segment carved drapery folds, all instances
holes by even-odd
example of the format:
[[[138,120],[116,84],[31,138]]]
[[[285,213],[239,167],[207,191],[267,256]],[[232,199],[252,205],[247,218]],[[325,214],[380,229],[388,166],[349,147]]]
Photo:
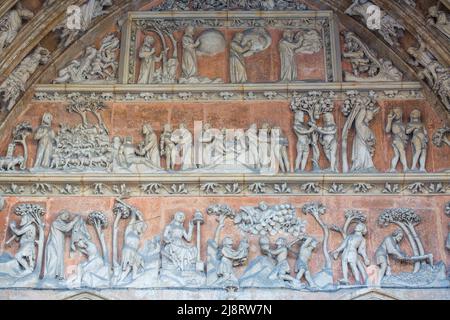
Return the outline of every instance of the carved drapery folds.
[[[10,10],[2,17],[0,17],[0,54],[12,43],[17,36],[25,21],[29,20],[34,17],[34,13],[24,7],[19,1],[14,8]]]

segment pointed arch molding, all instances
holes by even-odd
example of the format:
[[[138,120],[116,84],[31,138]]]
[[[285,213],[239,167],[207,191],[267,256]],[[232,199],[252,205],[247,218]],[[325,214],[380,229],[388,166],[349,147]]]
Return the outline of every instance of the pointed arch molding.
[[[16,118],[25,111],[36,90],[73,91],[79,89],[83,91],[101,89],[101,87],[88,89],[84,87],[56,86],[39,85],[48,74],[54,74],[67,63],[79,55],[80,49],[92,44],[98,36],[118,23],[122,24],[127,18],[127,13],[131,11],[138,11],[144,8],[148,10],[163,4],[165,0],[143,1],[115,0],[106,15],[96,19],[92,27],[77,41],[65,49],[58,47],[51,54],[50,61],[35,72],[27,83],[27,89],[9,113],[1,112],[0,117],[0,133],[4,134],[5,125],[12,119]],[[0,57],[0,81],[4,80],[20,63],[24,58],[53,33],[54,28],[64,20],[66,7],[72,4],[81,5],[85,0],[63,0],[54,2],[51,6],[41,9],[30,22],[23,27],[18,36],[8,49]],[[417,72],[406,62],[409,58],[405,49],[400,46],[396,48],[388,45],[377,35],[356,19],[343,13],[352,1],[320,0],[322,1],[303,1],[313,10],[332,10],[339,23],[346,29],[351,31],[367,42],[371,42],[371,47],[379,51],[381,56],[391,60],[404,74],[406,78],[417,79]],[[429,44],[439,61],[447,66],[450,60],[450,56],[445,43],[434,38],[435,33],[427,28],[425,24],[420,21],[420,14],[414,10],[409,8],[404,9],[394,1],[386,0],[373,0],[377,5],[405,23],[406,30],[411,34],[417,33]],[[393,90],[413,87],[417,89],[421,87],[426,98],[444,122],[450,122],[450,114],[440,102],[438,97],[428,88],[424,82],[403,82],[389,84]],[[0,5],[0,13],[5,12],[14,6],[17,1],[9,0]],[[355,88],[371,90],[372,84],[358,83]],[[139,90],[138,86],[129,88],[133,91]],[[340,83],[333,83],[334,88],[341,86]],[[115,91],[116,87],[111,86],[108,91]],[[410,16],[408,22],[404,21],[406,16]],[[123,87],[119,90],[126,91]]]

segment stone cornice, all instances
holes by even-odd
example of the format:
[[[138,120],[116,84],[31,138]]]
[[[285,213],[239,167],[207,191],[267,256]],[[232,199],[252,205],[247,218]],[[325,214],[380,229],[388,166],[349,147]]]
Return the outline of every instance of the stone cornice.
[[[270,195],[279,196],[296,196],[305,195],[312,196],[335,195],[351,196],[380,195],[389,196],[408,195],[421,196],[450,194],[450,172],[428,174],[417,173],[395,174],[318,174],[312,173],[296,174],[263,175],[241,174],[209,174],[187,173],[153,174],[106,174],[102,173],[58,174],[33,174],[29,173],[17,174],[1,174],[0,179],[0,194],[9,195],[32,196],[183,196],[264,196]]]

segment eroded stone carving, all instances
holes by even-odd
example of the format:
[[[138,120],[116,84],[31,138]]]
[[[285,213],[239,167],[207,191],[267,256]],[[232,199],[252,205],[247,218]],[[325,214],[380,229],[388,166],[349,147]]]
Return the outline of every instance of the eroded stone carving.
[[[403,36],[405,28],[400,22],[392,17],[384,11],[380,10],[381,17],[380,26],[379,30],[377,30],[387,43],[392,46],[399,46],[398,40]],[[375,29],[373,26],[373,21],[369,18],[371,17],[369,7],[374,5],[373,2],[366,0],[354,0],[351,6],[344,12],[351,16],[357,16],[361,17],[366,25]]]
[[[52,128],[52,124],[53,116],[49,113],[45,113],[42,118],[42,122],[40,127],[36,131],[33,139],[38,141],[38,145],[35,163],[34,166],[36,168],[49,168],[51,165],[53,157],[53,153],[55,137],[55,134]]]
[[[313,54],[319,52],[322,46],[320,35],[316,30],[311,30],[304,32],[299,32],[295,33],[292,29],[284,31],[282,39],[279,41],[278,46],[281,63],[280,81],[287,82],[298,80],[298,75],[296,59],[296,54],[301,53]]]
[[[448,14],[444,11],[439,10],[439,9],[438,5],[432,5],[428,10],[428,16],[427,23],[434,26],[441,32],[449,38],[450,38],[450,15]]]
[[[99,50],[91,46],[87,47],[82,57],[71,62],[58,72],[58,77],[52,82],[56,84],[69,83],[81,83],[101,81],[113,81],[117,78],[118,60],[118,51],[120,41],[116,34],[112,33],[106,36],[102,41]]]
[[[433,55],[424,41],[418,36],[419,47],[411,47],[406,50],[412,58],[409,62],[410,64],[419,68],[418,77],[426,81],[430,87],[440,98],[445,107],[450,111],[450,71],[439,62],[437,60]]]
[[[15,208],[14,213],[22,219],[18,227],[15,221],[11,222],[10,227],[13,236],[6,240],[6,246],[10,245],[14,241],[19,242],[19,247],[13,257],[7,253],[3,253],[1,257],[0,270],[1,284],[9,286],[17,285],[18,286],[25,286],[35,284],[39,277],[41,272],[44,247],[44,227],[43,216],[45,212],[44,208],[38,205],[32,204],[20,204]]]
[[[23,25],[23,20],[29,20],[34,17],[34,13],[27,9],[22,6],[21,2],[18,2],[13,9],[9,10],[4,16],[0,18],[0,55],[4,50],[4,49],[10,45],[14,40],[18,34]]]
[[[274,206],[268,206],[265,202],[261,202],[258,207],[241,207],[239,212],[235,214],[234,221],[242,231],[255,235],[268,236],[273,236],[279,233],[286,233],[296,237],[302,234],[305,230],[306,223],[297,217],[295,207],[289,204],[285,204]]]
[[[396,208],[392,209],[385,209],[378,219],[379,226],[387,226],[390,224],[396,224],[400,229],[390,236],[384,239],[383,243],[379,246],[376,253],[377,263],[381,267],[379,281],[382,286],[409,287],[433,287],[448,286],[449,282],[446,276],[446,269],[444,263],[440,262],[433,265],[433,255],[425,253],[425,249],[415,228],[421,221],[421,217],[416,214],[414,210],[407,208]],[[414,262],[414,269],[412,273],[405,272],[397,274],[392,274],[390,270],[390,264],[388,260],[390,256],[397,260],[408,262]],[[413,252],[413,257],[408,257],[399,250],[399,243],[402,239],[405,234]]]
[[[46,49],[42,47],[37,47],[33,52],[24,59],[0,86],[0,96],[2,99],[2,110],[10,111],[16,103],[20,96],[27,88],[28,81],[33,74],[35,73],[39,66],[48,63],[50,56],[50,52]]]
[[[343,114],[347,117],[343,130],[342,137],[342,157],[343,173],[349,172],[347,153],[347,147],[348,133],[353,125],[355,129],[355,136],[353,140],[352,155],[352,165],[350,169],[351,172],[376,172],[372,157],[374,153],[376,141],[375,134],[369,126],[374,117],[378,113],[379,108],[373,95],[365,96],[361,96],[357,91],[351,91],[347,93],[348,98],[344,102],[342,109]]]
[[[447,126],[442,127],[444,128],[439,128],[433,135],[432,140],[433,144],[437,147],[441,147],[444,145],[446,145],[450,147],[450,138],[449,136],[450,132],[450,128]]]
[[[450,217],[450,203],[449,201],[446,205],[444,211],[445,209],[445,214]],[[450,250],[450,233],[449,231],[446,242],[446,246],[447,250]],[[450,228],[450,223],[449,226]]]
[[[60,45],[66,48],[71,44],[91,27],[93,22],[96,18],[104,15],[107,13],[107,9],[113,5],[112,0],[87,0],[87,2],[80,7],[80,28],[68,28],[72,24],[68,23],[69,17],[60,24],[55,30],[58,30],[60,34]]]
[[[28,147],[26,139],[31,134],[32,130],[31,125],[27,122],[22,122],[15,127],[12,134],[13,136],[12,142],[8,146],[7,152],[5,156],[0,158],[0,171],[13,171],[17,169],[17,166],[21,170],[25,170],[28,158]],[[23,155],[15,155],[15,149],[18,144],[22,146],[23,151]]]
[[[352,66],[352,73],[344,72],[345,81],[401,81],[403,77],[402,73],[396,68],[390,60],[379,59],[375,51],[371,49],[364,43],[352,32],[346,32],[344,35],[346,51],[343,53],[343,57],[349,59]]]

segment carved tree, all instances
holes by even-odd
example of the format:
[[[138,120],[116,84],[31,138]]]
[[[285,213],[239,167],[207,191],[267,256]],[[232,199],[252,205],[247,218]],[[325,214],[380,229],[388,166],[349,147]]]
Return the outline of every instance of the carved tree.
[[[87,113],[88,111],[87,104],[83,103],[83,98],[78,94],[74,94],[69,96],[71,100],[70,104],[67,107],[67,111],[70,113],[77,113],[81,118],[83,127],[87,127],[88,126]]]
[[[124,202],[119,199],[116,199],[116,202],[113,208],[113,212],[116,217],[115,218],[113,226],[113,233],[112,237],[113,247],[113,267],[116,268],[119,266],[118,257],[118,244],[117,246],[118,238],[118,228],[120,220],[121,219],[128,219],[132,213],[130,207],[124,203]]]
[[[45,224],[42,218],[46,212],[42,206],[34,204],[21,204],[16,207],[14,212],[17,216],[21,216],[28,215],[32,218],[34,224],[37,226],[39,235],[38,236],[38,243],[37,241],[38,248],[38,252],[36,260],[36,268],[34,274],[38,277],[40,276],[42,269],[43,258],[44,246],[44,232]]]
[[[107,248],[105,240],[104,233],[102,230],[107,228],[108,224],[108,220],[104,212],[98,211],[93,211],[95,212],[91,212],[88,216],[87,222],[94,227],[98,236],[99,240],[100,241],[102,250],[103,258],[106,264],[108,261],[108,255]]]
[[[357,222],[365,223],[367,219],[366,218],[366,217],[361,211],[357,210],[350,209],[345,211],[345,217],[346,219],[344,224],[342,228],[336,225],[331,225],[330,228],[333,231],[339,232],[345,240],[346,236],[347,238],[349,226],[353,223],[359,223]]]
[[[421,222],[421,218],[417,215],[413,209],[407,208],[392,208],[384,210],[382,214],[378,217],[378,222],[380,226],[387,226],[392,223],[400,227],[407,236],[409,242],[413,251],[413,256],[421,256],[425,255],[424,249],[420,239],[414,227]],[[416,262],[414,266],[414,274],[420,270],[420,262]]]
[[[24,154],[24,160],[20,167],[23,171],[26,167],[26,165],[28,157],[28,149],[26,141],[26,138],[31,134],[33,130],[31,124],[28,122],[22,122],[14,128],[13,133],[13,142],[16,143],[21,144],[23,148]]]
[[[322,247],[325,259],[325,269],[331,269],[332,265],[331,256],[330,258],[328,247],[329,231],[329,227],[321,219],[321,215],[324,215],[326,212],[326,206],[319,202],[309,202],[303,206],[302,210],[304,214],[311,214],[319,224],[323,231],[324,236],[322,244]]]

